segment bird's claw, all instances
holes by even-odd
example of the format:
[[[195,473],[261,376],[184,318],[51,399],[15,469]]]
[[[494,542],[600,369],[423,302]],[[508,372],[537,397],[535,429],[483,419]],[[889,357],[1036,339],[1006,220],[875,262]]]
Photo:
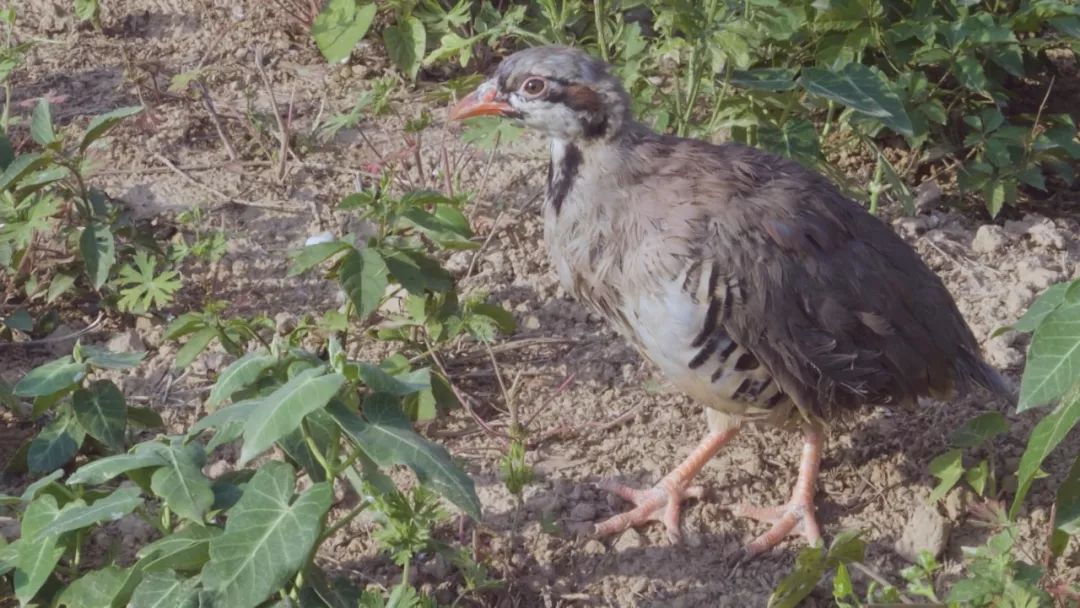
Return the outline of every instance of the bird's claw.
[[[821,541],[820,528],[815,515],[815,508],[812,502],[794,500],[785,505],[769,507],[763,507],[748,505],[738,505],[731,509],[734,515],[772,524],[770,529],[747,544],[743,550],[743,560],[755,557],[779,544],[786,536],[794,534],[802,535],[811,546]]]
[[[670,479],[666,478],[654,486],[645,490],[634,488],[609,479],[601,481],[597,486],[602,490],[612,493],[635,505],[633,509],[604,520],[594,526],[593,535],[597,537],[608,536],[651,521],[660,521],[665,525],[667,537],[670,542],[675,543],[681,541],[680,517],[682,500],[689,498],[701,498],[704,492],[701,486],[684,487]]]

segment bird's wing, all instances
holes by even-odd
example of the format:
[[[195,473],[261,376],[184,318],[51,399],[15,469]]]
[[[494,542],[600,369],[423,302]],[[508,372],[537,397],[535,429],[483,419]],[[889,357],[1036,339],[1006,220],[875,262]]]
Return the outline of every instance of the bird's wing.
[[[940,279],[889,227],[837,191],[828,181],[792,162],[737,145],[716,146],[682,140],[665,153],[668,185],[686,192],[669,180],[691,180],[694,201],[679,201],[697,208],[688,219],[690,239],[718,276],[702,278],[716,287],[705,325],[712,324],[750,352],[768,369],[776,383],[802,410],[826,417],[831,407],[905,401],[924,394],[943,395],[974,382],[1008,394],[998,375],[980,359],[977,342]]]

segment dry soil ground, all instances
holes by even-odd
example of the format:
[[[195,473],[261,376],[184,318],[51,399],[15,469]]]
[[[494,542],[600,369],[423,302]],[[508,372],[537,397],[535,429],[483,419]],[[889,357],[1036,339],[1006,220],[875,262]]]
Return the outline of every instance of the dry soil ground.
[[[285,279],[286,252],[320,231],[344,232],[352,219],[333,209],[340,197],[369,182],[375,165],[401,159],[399,175],[414,186],[443,187],[447,160],[458,186],[479,192],[469,211],[481,237],[493,236],[473,265],[470,252],[448,260],[464,289],[483,288],[516,314],[520,330],[495,351],[502,374],[516,381],[515,396],[534,436],[546,438],[528,456],[537,473],[520,512],[498,478],[497,463],[504,447],[457,412],[429,427],[474,474],[486,513],[478,537],[507,585],[483,598],[484,606],[760,606],[791,565],[800,543],[790,542],[734,572],[726,558],[761,529],[732,517],[722,506],[743,501],[782,502],[795,478],[798,437],[771,430],[748,430],[708,465],[700,477],[708,494],[685,509],[685,543],[671,547],[658,527],[639,529],[605,541],[575,539],[575,531],[626,507],[593,487],[597,479],[614,474],[643,485],[657,480],[689,451],[705,430],[700,408],[667,387],[653,368],[560,290],[545,261],[537,215],[546,161],[544,143],[528,135],[490,155],[464,146],[455,132],[444,129],[444,103],[424,96],[434,85],[402,89],[393,102],[394,113],[370,119],[289,159],[283,182],[256,141],[249,109],[267,122],[261,145],[276,146],[268,96],[253,65],[256,47],[264,52],[276,99],[283,108],[291,103],[291,129],[301,136],[329,114],[345,111],[389,67],[379,48],[360,45],[347,65],[327,66],[304,33],[292,27],[266,0],[106,0],[103,32],[74,25],[67,0],[18,2],[20,36],[43,38],[14,82],[16,112],[27,115],[35,97],[51,95],[59,122],[83,124],[92,114],[141,102],[148,112],[119,130],[95,180],[142,218],[167,226],[178,212],[196,206],[209,210],[210,225],[229,234],[228,253],[216,268],[187,268],[188,291],[181,304],[196,305],[207,295],[229,301],[234,313],[264,313],[279,320],[336,306],[336,290],[316,276]],[[896,577],[905,547],[942,546],[948,572],[956,573],[962,546],[980,543],[989,532],[971,522],[972,493],[957,490],[938,508],[924,504],[933,483],[926,464],[945,449],[947,433],[982,411],[998,408],[1014,425],[990,455],[999,471],[1014,470],[1034,417],[1012,415],[1006,406],[978,395],[950,402],[925,401],[911,411],[870,410],[831,435],[818,494],[819,516],[828,537],[847,529],[864,530],[870,568]],[[1054,215],[1014,214],[1012,220],[985,227],[968,215],[940,209],[893,223],[944,278],[993,363],[1017,383],[1026,344],[1016,334],[990,339],[993,330],[1018,318],[1042,288],[1080,274],[1077,210],[1061,212],[1073,193],[1061,193]],[[162,324],[143,320],[133,330],[111,322],[84,339],[146,345],[151,354],[142,367],[122,379],[126,394],[160,409],[176,431],[198,416],[200,399],[228,359],[212,353],[180,376],[169,369],[177,346],[161,340]],[[330,567],[363,581],[393,582],[396,570],[369,539],[369,523],[359,521],[327,546],[321,557]],[[172,76],[204,65],[208,92],[243,162],[231,161],[199,97],[166,91]],[[485,402],[502,403],[492,364],[475,348],[453,363],[456,382]],[[1031,552],[1041,541],[1051,499],[1047,483],[1039,483],[1024,514],[1024,547]],[[0,349],[0,373],[9,381],[55,353],[42,349]],[[403,139],[403,122],[426,106],[435,118],[419,147],[420,168]],[[448,566],[436,560],[419,565],[418,581],[447,593]],[[1048,469],[1057,478],[1079,448],[1075,434]],[[1064,561],[1063,576],[1080,578],[1080,557],[1074,549]],[[31,430],[8,420],[4,447]],[[71,310],[65,322],[73,329],[90,321]],[[507,417],[493,406],[481,414],[500,425]],[[868,172],[853,160],[843,167],[858,179]],[[806,605],[828,605],[828,594],[821,591]],[[148,530],[123,531],[134,544]],[[56,353],[71,345],[51,344]]]

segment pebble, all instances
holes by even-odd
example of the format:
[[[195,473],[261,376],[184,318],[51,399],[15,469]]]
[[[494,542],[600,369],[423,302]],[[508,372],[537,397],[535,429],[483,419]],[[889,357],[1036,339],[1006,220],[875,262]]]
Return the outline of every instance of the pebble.
[[[920,501],[904,528],[901,537],[897,542],[895,546],[897,553],[909,561],[915,563],[921,551],[928,551],[936,557],[940,556],[947,544],[949,532],[949,522],[938,511],[936,506]]]
[[[1001,249],[1008,243],[1008,239],[1004,231],[1001,227],[994,225],[984,225],[979,227],[973,240],[971,247],[977,253],[987,254],[995,252]]]
[[[614,545],[614,549],[619,552],[642,547],[644,543],[642,536],[637,530],[630,528],[623,532],[616,541]]]

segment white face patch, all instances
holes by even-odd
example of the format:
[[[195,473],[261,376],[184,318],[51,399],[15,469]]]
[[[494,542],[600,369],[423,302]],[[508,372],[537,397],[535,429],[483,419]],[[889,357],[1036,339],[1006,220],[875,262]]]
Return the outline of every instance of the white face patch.
[[[582,120],[575,111],[562,104],[557,104],[541,99],[528,99],[515,91],[509,95],[509,102],[512,107],[521,112],[523,117],[521,121],[525,126],[539,131],[554,139],[572,140],[581,137],[583,133]]]

